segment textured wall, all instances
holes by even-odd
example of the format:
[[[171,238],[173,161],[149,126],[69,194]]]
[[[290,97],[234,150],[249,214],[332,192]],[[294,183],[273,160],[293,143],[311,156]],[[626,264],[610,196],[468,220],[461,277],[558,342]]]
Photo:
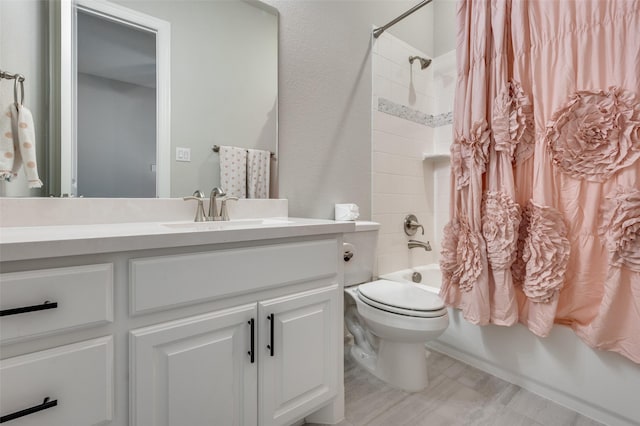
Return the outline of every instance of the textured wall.
[[[290,215],[323,218],[333,218],[334,203],[355,202],[360,206],[362,219],[371,218],[371,31],[374,24],[382,25],[414,5],[415,1],[313,1],[269,0],[280,12],[279,100],[280,114],[279,126],[280,196],[289,199]],[[432,8],[427,6],[397,25],[390,31],[426,52],[432,52]]]
[[[448,52],[456,48],[456,6],[457,0],[436,0],[433,2],[434,14],[435,17],[433,29],[434,45],[434,55],[439,56]]]

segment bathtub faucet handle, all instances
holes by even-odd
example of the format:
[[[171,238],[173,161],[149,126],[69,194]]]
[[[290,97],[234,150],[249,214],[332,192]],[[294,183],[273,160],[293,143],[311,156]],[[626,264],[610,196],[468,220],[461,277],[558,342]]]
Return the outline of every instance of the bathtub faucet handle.
[[[404,230],[406,235],[411,236],[416,234],[418,228],[420,228],[423,236],[424,234],[424,228],[418,221],[416,215],[410,214],[405,217],[404,222]]]

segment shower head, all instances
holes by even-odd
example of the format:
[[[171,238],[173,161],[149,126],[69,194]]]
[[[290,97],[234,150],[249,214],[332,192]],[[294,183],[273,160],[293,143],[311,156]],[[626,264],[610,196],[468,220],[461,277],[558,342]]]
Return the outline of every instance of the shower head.
[[[421,69],[425,69],[426,68],[431,64],[432,60],[430,59],[424,58],[417,56],[410,56],[409,58],[409,62],[411,65],[415,59],[419,60],[421,67]]]

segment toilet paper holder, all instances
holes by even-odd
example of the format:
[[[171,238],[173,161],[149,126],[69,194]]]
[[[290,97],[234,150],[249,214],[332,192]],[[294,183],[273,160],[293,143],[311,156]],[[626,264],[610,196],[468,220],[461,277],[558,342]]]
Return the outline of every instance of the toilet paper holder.
[[[349,262],[354,256],[355,254],[356,248],[353,244],[349,243],[343,243],[343,259],[345,262]]]

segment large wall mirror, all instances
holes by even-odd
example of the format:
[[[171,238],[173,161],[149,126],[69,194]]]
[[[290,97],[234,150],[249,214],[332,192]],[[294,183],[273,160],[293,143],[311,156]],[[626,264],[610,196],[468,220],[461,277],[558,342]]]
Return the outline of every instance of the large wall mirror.
[[[270,151],[274,154],[271,163],[271,197],[277,196],[277,115],[278,11],[272,7],[253,0],[62,0],[51,4],[51,27],[53,44],[50,55],[52,75],[52,108],[48,173],[48,193],[90,197],[182,197],[200,189],[206,193],[220,184],[219,154],[212,149],[217,144]]]

